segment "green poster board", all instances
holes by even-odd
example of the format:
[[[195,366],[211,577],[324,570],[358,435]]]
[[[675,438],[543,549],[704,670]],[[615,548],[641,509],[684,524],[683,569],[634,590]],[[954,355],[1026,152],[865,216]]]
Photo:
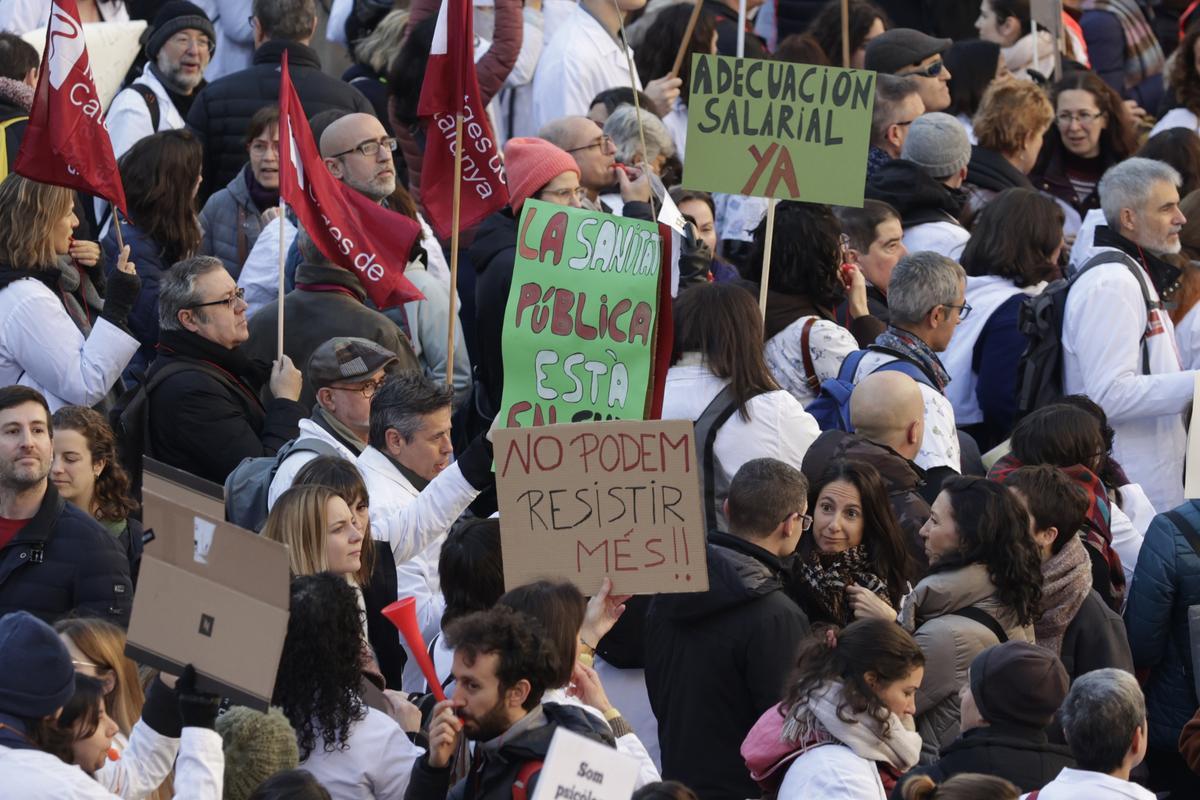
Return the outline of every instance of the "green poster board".
[[[862,207],[874,96],[875,72],[713,55],[694,55],[688,103],[688,127],[683,185],[691,189],[858,207]]]
[[[525,202],[518,226],[517,250],[502,334],[504,387],[499,418],[504,428],[611,419],[643,420],[651,381],[663,247],[656,224],[531,200]]]

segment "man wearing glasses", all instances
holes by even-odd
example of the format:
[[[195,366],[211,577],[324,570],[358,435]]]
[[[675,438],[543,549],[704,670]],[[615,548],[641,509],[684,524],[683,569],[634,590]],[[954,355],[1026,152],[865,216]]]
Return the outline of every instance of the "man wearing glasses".
[[[948,85],[951,75],[942,58],[942,54],[954,43],[951,39],[934,38],[916,30],[905,28],[894,28],[871,40],[866,49],[864,68],[886,74],[909,77],[917,83],[926,112],[944,110],[950,106],[950,97]]]
[[[682,781],[703,798],[757,797],[762,793],[748,773],[738,750],[757,719],[775,703],[792,663],[780,654],[793,654],[810,628],[809,619],[783,589],[784,566],[812,522],[807,503],[808,483],[803,473],[776,459],[762,458],[746,462],[731,479],[725,506],[730,532],[709,531],[707,550],[710,588],[704,593],[658,595],[652,600],[646,619],[646,640],[657,643],[646,651],[646,689],[659,726],[663,779]]]
[[[603,134],[601,127],[587,117],[579,116],[567,116],[546,123],[538,133],[539,138],[547,140],[569,154],[577,164],[580,172],[579,183],[586,193],[586,197],[582,204],[586,209],[609,212],[600,199],[600,194],[611,189],[615,181],[614,169],[616,148],[611,138]]]
[[[155,18],[145,47],[148,60],[141,76],[114,97],[106,119],[115,154],[118,159],[140,139],[160,131],[182,129],[196,94],[202,86],[204,73],[215,49],[216,36],[213,24],[203,10],[187,0],[172,0],[162,5]]]
[[[163,273],[160,281],[158,354],[147,376],[148,410],[146,453],[156,459],[219,485],[244,458],[269,456],[297,435],[299,421],[309,413],[298,401],[304,379],[286,354],[268,370],[264,363],[252,361],[242,347],[249,337],[244,296],[218,258],[199,256],[179,262]]]
[[[320,455],[336,455],[353,462],[367,445],[372,400],[389,372],[399,364],[396,355],[366,338],[336,337],[321,344],[309,359],[306,374],[308,383],[316,390],[316,401],[312,415],[299,423],[299,435],[291,445],[288,455],[280,462],[268,491],[268,510],[272,507],[279,496],[290,487],[302,467]]]

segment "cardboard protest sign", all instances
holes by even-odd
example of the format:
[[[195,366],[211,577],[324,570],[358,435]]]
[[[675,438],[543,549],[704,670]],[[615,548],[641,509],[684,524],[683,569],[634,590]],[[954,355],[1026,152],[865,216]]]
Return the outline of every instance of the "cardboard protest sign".
[[[125,76],[139,52],[139,39],[148,24],[143,19],[119,22],[83,23],[83,29],[89,52],[97,55],[89,61],[96,92],[102,108],[106,109],[121,87]],[[24,33],[21,38],[36,48],[40,58],[46,42],[46,27]]]
[[[611,421],[497,430],[493,432],[505,583],[510,588],[548,576],[572,581],[586,594],[596,593],[604,576],[611,578],[615,595],[703,591],[708,588],[705,543],[705,520],[701,505],[692,422],[671,419],[667,421]]]
[[[697,54],[693,59],[689,97],[684,186],[707,191],[862,207],[875,85],[874,72],[762,60]]]
[[[140,662],[177,674],[188,663],[195,665],[199,688],[231,698],[234,702],[266,711],[271,697],[287,627],[289,598],[289,561],[286,547],[225,522],[222,505],[206,494],[147,472],[143,485],[144,524],[155,536],[145,547],[127,640],[126,654]]]
[[[606,419],[641,419],[645,414],[651,386],[659,308],[659,288],[664,246],[657,224],[531,200],[525,202],[518,228],[517,250],[503,328],[502,351],[505,378],[499,418],[506,427],[525,426]]]
[[[634,790],[638,773],[638,764],[634,758],[614,748],[572,732],[560,726],[553,735],[543,766],[539,774],[532,800],[629,800]]]
[[[1031,0],[1030,7],[1031,18],[1040,28],[1047,31],[1056,38],[1062,26],[1062,15],[1063,11],[1062,0]]]

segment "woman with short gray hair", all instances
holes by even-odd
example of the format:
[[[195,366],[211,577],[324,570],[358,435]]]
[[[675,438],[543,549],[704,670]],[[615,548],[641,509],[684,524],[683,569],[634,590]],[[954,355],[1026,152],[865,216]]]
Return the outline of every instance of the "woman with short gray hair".
[[[604,134],[612,139],[616,148],[616,161],[630,166],[644,164],[656,175],[660,173],[667,159],[675,153],[675,147],[669,131],[657,116],[645,109],[638,110],[629,104],[618,108],[604,124]],[[643,134],[639,134],[639,112]],[[641,140],[644,134],[644,151]]]

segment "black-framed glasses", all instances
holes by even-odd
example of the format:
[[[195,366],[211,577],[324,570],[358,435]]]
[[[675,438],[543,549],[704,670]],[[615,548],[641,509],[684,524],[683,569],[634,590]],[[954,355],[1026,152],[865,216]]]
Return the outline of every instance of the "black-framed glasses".
[[[395,152],[398,145],[397,139],[393,137],[385,137],[379,140],[372,140],[363,142],[349,149],[339,153],[334,154],[329,157],[338,158],[356,152],[366,157],[372,157],[376,156],[381,148],[385,148],[391,152]]]
[[[231,308],[239,301],[244,301],[245,289],[241,287],[237,287],[231,296],[212,301],[185,306],[188,309],[197,309],[212,306],[221,305],[225,305]]]
[[[1069,127],[1074,121],[1085,127],[1089,127],[1104,116],[1104,112],[1092,112],[1083,110],[1074,112],[1066,111],[1060,112],[1056,114],[1055,119],[1059,126],[1064,127]]]
[[[941,74],[944,68],[944,61],[940,59],[930,64],[923,69],[915,70],[899,74],[899,77],[906,77],[915,76],[931,78],[936,78]]]
[[[810,531],[813,521],[813,516],[798,512],[794,512],[785,519],[784,522],[793,517],[797,518],[802,532]]]
[[[948,304],[938,304],[949,309],[959,309],[959,321],[967,319],[972,309],[971,305],[964,302],[962,305]]]
[[[566,150],[567,153],[573,153],[599,147],[602,153],[615,152],[615,144],[609,135],[602,135],[599,139],[586,145]]]

